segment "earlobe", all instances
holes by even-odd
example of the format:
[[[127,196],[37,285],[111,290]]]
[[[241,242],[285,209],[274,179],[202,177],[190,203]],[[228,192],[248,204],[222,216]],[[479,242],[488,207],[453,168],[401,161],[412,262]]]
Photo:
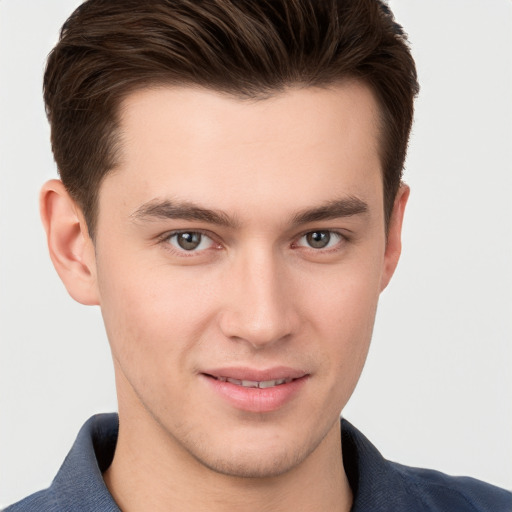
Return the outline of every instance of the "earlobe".
[[[388,230],[386,248],[384,258],[384,266],[381,281],[381,291],[384,290],[389,283],[397,266],[400,256],[402,247],[401,240],[402,227],[405,209],[410,193],[410,189],[407,185],[402,184],[396,196],[392,213],[389,223]]]
[[[58,274],[70,295],[78,302],[88,305],[99,305],[99,296],[97,288],[95,255],[93,243],[88,233],[86,222],[80,209],[70,196],[60,180],[49,180],[42,188],[40,196],[40,208],[41,218],[46,232],[49,251],[51,259]]]

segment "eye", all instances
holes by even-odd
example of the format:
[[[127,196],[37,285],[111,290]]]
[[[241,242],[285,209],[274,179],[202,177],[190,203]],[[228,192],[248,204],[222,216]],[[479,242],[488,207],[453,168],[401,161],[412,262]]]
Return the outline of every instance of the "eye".
[[[300,238],[297,244],[298,246],[307,247],[315,249],[328,249],[336,246],[343,240],[343,236],[340,234],[332,231],[326,230],[318,230],[309,232],[302,236]]]
[[[209,248],[214,244],[213,240],[201,232],[187,231],[172,233],[167,239],[168,243],[180,251],[186,251],[188,252],[204,250]]]

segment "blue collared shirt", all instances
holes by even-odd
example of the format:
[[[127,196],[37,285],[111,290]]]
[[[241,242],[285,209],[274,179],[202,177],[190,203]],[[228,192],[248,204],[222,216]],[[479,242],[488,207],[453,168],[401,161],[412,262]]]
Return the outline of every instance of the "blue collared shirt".
[[[367,438],[345,420],[341,421],[343,462],[354,495],[353,512],[512,512],[512,493],[471,478],[463,477],[452,477],[436,471],[408,467],[385,460]],[[118,418],[116,414],[102,414],[91,417],[81,429],[72,448],[51,485],[48,489],[38,492],[7,508],[4,512],[121,512],[105,485],[102,474],[109,466],[114,454],[118,431]]]

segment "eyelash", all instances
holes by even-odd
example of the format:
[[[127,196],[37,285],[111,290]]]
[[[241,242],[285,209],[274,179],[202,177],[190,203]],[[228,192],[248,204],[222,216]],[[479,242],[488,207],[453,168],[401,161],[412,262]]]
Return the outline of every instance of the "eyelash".
[[[213,234],[207,231],[199,229],[189,230],[184,229],[165,233],[158,238],[158,242],[164,245],[166,250],[181,257],[193,257],[212,249],[217,250],[222,248],[222,244],[218,242]],[[291,248],[301,248],[307,251],[311,251],[316,254],[328,254],[339,251],[341,246],[350,240],[348,236],[340,231],[329,229],[311,229],[298,235],[291,244]],[[180,249],[171,244],[171,239],[185,233],[190,234],[198,234],[211,240],[213,247],[197,250],[192,249],[188,251],[182,248]],[[333,247],[327,248],[316,248],[304,245],[299,245],[299,242],[305,237],[314,233],[327,233],[331,236],[338,237],[338,241]]]
[[[314,253],[327,254],[338,251],[340,250],[340,246],[349,241],[348,236],[338,231],[330,229],[312,229],[314,230],[309,230],[303,233],[296,238],[296,242],[293,242],[292,246],[297,247],[302,247],[307,250],[313,251]],[[323,248],[316,248],[309,246],[299,246],[298,242],[309,235],[315,234],[316,233],[325,233],[329,234],[329,239],[328,243],[330,243],[332,237],[334,236],[338,238],[338,240],[333,247]]]
[[[198,251],[194,250],[187,251],[186,249],[179,249],[171,244],[171,239],[181,234],[198,234],[202,236],[210,239],[215,249],[219,249],[221,245],[220,243],[216,241],[214,236],[209,232],[199,229],[189,230],[183,229],[185,230],[179,230],[166,233],[159,237],[158,241],[164,245],[165,249],[174,254],[177,254],[182,257],[192,257],[202,253],[210,249],[211,248],[202,249]]]

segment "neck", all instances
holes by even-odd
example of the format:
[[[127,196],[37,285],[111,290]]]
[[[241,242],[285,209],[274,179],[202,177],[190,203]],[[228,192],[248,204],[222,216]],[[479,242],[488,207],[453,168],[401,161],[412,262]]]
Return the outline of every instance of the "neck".
[[[154,421],[143,421],[132,412],[128,413],[120,407],[120,421],[119,436],[113,462],[104,475],[106,485],[123,512],[146,510],[157,512],[179,511],[184,512],[203,510],[214,512],[238,510],[245,512],[260,512],[268,510],[274,512],[322,510],[349,512],[352,502],[352,493],[342,464],[341,441],[339,424],[334,425],[318,447],[303,461],[291,470],[278,476],[263,478],[243,478],[220,474],[206,467],[177,446],[173,439]]]

